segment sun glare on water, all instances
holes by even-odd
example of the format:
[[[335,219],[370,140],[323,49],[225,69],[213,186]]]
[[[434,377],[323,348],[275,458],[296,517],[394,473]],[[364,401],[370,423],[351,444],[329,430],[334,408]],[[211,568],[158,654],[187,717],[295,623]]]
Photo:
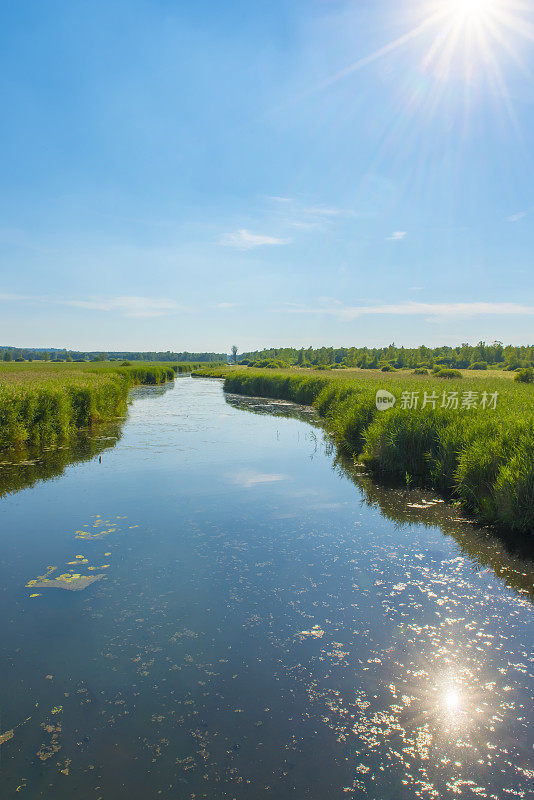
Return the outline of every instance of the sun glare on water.
[[[445,693],[444,700],[445,709],[451,713],[460,710],[460,697],[457,691],[451,690]]]

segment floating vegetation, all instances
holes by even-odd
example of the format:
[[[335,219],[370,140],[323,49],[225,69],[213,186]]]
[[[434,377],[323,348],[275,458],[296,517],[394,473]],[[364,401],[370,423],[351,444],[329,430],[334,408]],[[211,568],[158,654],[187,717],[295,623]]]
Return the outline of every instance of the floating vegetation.
[[[12,729],[0,734],[0,745],[1,745],[15,737],[14,736],[14,730]]]
[[[53,579],[43,577],[31,580],[25,585],[29,588],[54,588],[65,589],[71,591],[81,591],[105,576],[102,574],[88,576],[77,573],[64,573]]]
[[[115,533],[117,529],[115,526],[106,530],[96,531],[83,530],[79,530],[75,532],[75,538],[82,540],[93,540],[102,538],[106,537],[111,534]],[[92,527],[100,527],[100,524],[96,524]]]
[[[4,732],[5,733],[0,733],[0,746],[13,739],[15,735],[15,730],[21,727],[30,721],[32,717],[28,717],[19,723],[11,729]]]
[[[309,630],[304,630],[298,633],[297,635],[302,638],[308,637],[320,639],[324,636],[325,632],[319,625],[315,625]]]
[[[56,755],[61,749],[60,738],[62,731],[62,726],[60,722],[54,723],[41,723],[41,727],[49,737],[48,741],[42,744],[36,754],[39,759],[43,762],[46,761]],[[52,713],[60,713],[53,710]]]
[[[26,587],[32,589],[57,588],[72,591],[82,591],[106,576],[103,574],[84,574],[71,570],[51,578],[52,573],[59,569],[55,566],[48,566],[46,572],[27,582]],[[74,537],[82,539],[98,539],[116,532],[118,528],[108,520],[102,520],[101,515],[97,513],[94,517],[94,522],[86,524],[98,529],[94,532],[89,530],[77,530]],[[94,573],[100,570],[106,570],[110,568],[111,564],[89,565],[89,559],[83,554],[76,554],[73,560],[67,561],[67,566],[78,567],[85,564],[88,572]],[[30,598],[41,597],[40,593],[31,593]],[[112,554],[108,550],[104,555],[108,557]],[[116,519],[127,519],[124,515]],[[109,525],[114,526],[109,529]],[[140,527],[136,525],[131,527]]]

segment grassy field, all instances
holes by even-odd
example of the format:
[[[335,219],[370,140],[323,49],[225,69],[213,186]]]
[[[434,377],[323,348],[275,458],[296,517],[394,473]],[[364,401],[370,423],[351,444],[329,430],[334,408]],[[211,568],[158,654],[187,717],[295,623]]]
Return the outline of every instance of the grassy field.
[[[474,374],[466,370],[461,378],[448,379],[402,371],[391,373],[368,370],[321,371],[295,368],[271,370],[232,367],[197,370],[196,375],[224,378],[227,392],[286,399],[316,406],[340,448],[379,473],[392,476],[409,485],[420,485],[436,489],[457,500],[482,523],[499,524],[531,536],[534,532],[534,386],[513,381],[512,373],[490,371]],[[396,397],[396,404],[384,412],[377,409],[376,394],[378,389],[386,390]]]
[[[157,385],[173,379],[176,372],[181,370],[186,365],[168,365],[145,363],[122,366],[118,363],[58,363],[35,362],[31,363],[0,363],[0,449],[14,448],[26,446],[52,445],[67,438],[71,432],[119,417],[125,412],[129,389],[136,384]]]

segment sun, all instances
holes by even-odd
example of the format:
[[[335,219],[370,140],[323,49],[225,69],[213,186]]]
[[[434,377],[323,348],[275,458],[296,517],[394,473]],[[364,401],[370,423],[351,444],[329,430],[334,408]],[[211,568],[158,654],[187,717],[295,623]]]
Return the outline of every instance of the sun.
[[[490,15],[495,10],[496,4],[495,0],[449,0],[444,4],[444,8],[451,12],[456,18],[468,21],[473,21],[482,20]]]
[[[433,117],[441,101],[454,95],[461,102],[466,126],[472,123],[472,110],[479,97],[493,98],[501,104],[500,118],[505,118],[520,139],[521,133],[507,81],[511,70],[531,76],[525,58],[526,48],[534,43],[534,3],[530,0],[414,0],[409,5],[397,0],[403,6],[410,5],[405,32],[373,52],[362,56],[318,85],[316,89],[325,89],[378,61],[392,58],[398,51],[403,51],[411,58],[412,66],[408,73],[411,77],[411,95],[406,97],[404,105],[413,115],[415,109],[428,114],[429,120]]]

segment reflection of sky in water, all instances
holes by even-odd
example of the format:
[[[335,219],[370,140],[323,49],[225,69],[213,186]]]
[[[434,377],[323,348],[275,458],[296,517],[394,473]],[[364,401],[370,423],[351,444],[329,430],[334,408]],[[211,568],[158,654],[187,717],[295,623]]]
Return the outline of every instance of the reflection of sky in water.
[[[530,797],[534,786],[532,758],[532,608],[527,589],[532,577],[529,563],[509,557],[438,503],[424,517],[430,499],[367,486],[357,489],[342,469],[332,470],[333,457],[305,409],[286,419],[283,405],[242,399],[224,403],[219,383],[181,379],[170,393],[140,391],[118,445],[92,461],[68,468],[63,477],[4,499],[0,508],[3,535],[0,667],[3,678],[0,733],[14,732],[1,746],[0,795],[61,798],[305,798],[363,797],[371,800],[464,797]],[[61,572],[81,554],[85,567],[110,565],[103,580],[81,593],[45,590],[32,600],[24,584],[53,564]]]

